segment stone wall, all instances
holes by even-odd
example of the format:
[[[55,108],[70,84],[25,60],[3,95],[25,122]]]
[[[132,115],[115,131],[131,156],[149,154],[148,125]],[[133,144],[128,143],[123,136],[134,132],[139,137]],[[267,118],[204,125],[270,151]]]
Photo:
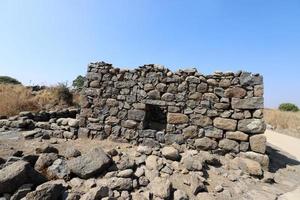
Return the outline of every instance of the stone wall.
[[[102,62],[89,64],[81,106],[79,137],[86,137],[103,139],[108,137],[118,140],[134,143],[142,143],[146,145],[155,146],[174,143],[185,144],[189,147],[204,150],[211,150],[215,152],[239,152],[252,151],[264,154],[266,140],[263,134],[266,126],[263,120],[263,77],[258,74],[252,74],[247,72],[227,73],[216,72],[212,75],[203,75],[195,69],[189,69],[173,72],[161,65],[145,65],[133,70],[115,68],[110,64]]]

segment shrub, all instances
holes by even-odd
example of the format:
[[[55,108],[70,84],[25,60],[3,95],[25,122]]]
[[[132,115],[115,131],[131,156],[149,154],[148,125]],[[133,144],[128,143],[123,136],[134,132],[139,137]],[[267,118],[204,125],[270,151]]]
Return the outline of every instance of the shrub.
[[[83,76],[80,75],[78,76],[77,77],[73,82],[72,86],[76,89],[80,89],[79,90],[83,88],[84,83],[85,79]]]
[[[16,84],[17,85],[22,83],[17,80],[11,77],[7,76],[0,76],[0,84]]]
[[[284,111],[290,111],[295,112],[299,111],[299,109],[295,104],[289,103],[282,103],[281,105],[280,103],[279,110]]]
[[[60,103],[63,103],[68,105],[72,105],[73,101],[73,95],[67,86],[67,84],[63,83],[59,83],[57,87],[57,96]]]

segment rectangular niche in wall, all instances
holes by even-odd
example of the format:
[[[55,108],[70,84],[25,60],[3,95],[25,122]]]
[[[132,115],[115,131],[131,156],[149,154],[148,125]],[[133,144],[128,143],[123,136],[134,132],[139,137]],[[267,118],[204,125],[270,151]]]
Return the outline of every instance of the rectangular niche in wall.
[[[144,122],[144,129],[150,129],[154,130],[161,131],[166,129],[167,121],[167,110],[165,106],[160,106],[156,105],[146,104],[146,114]]]

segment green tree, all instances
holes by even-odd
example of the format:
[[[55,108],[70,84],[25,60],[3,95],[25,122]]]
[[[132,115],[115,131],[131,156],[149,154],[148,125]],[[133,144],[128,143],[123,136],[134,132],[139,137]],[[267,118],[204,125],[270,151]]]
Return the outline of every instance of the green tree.
[[[77,77],[73,82],[72,86],[77,89],[82,89],[84,84],[85,78],[82,76],[81,75],[77,76]]]
[[[20,84],[22,83],[17,80],[17,79],[7,76],[0,76],[0,84]]]
[[[281,105],[280,103],[279,110],[284,111],[298,112],[299,110],[298,106],[294,105],[296,104],[288,103],[282,103]]]

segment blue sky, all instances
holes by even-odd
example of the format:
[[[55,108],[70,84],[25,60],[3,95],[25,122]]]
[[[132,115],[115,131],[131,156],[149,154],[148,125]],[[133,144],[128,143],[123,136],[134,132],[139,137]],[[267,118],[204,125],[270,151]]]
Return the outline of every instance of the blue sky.
[[[106,61],[120,67],[130,68],[148,63],[162,64],[173,70],[186,67],[195,67],[202,73],[209,74],[217,70],[228,71],[244,70],[263,74],[265,81],[265,103],[267,107],[275,107],[282,102],[292,102],[300,105],[300,0],[180,0],[109,0],[105,1],[73,0],[19,0],[0,0],[0,74],[12,76],[20,80],[25,84],[54,84],[58,82],[71,81],[79,74],[85,74],[87,63],[94,61]]]

